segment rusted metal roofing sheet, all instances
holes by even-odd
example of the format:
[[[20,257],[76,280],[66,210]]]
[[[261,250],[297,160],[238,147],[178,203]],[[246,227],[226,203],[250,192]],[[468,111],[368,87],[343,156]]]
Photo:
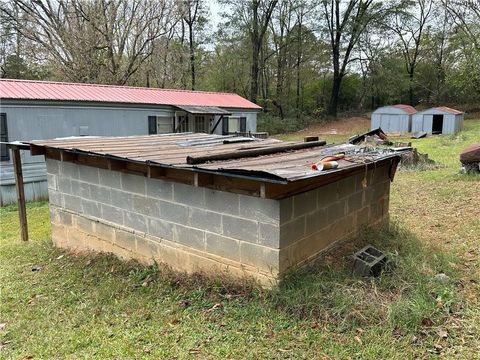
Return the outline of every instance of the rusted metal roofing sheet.
[[[462,112],[458,110],[444,106],[439,106],[441,107],[435,107],[434,109],[444,112],[456,115],[461,114],[462,114]]]
[[[395,104],[397,105],[393,105],[393,107],[403,110],[406,113],[410,115],[414,114],[418,111],[415,108],[409,105],[403,104]]]
[[[4,79],[0,79],[0,99],[59,101],[97,102],[160,105],[220,107],[260,110],[261,107],[238,95],[233,93],[180,90],[153,88],[107,85],[42,81]]]
[[[342,171],[356,167],[363,167],[367,164],[390,158],[399,156],[388,149],[378,149],[347,144],[320,146],[292,151],[274,153],[261,156],[208,162],[196,165],[189,165],[186,160],[187,156],[203,156],[221,154],[228,152],[238,152],[251,149],[277,148],[281,145],[290,144],[272,138],[266,139],[258,139],[245,143],[224,143],[230,137],[226,136],[203,134],[187,134],[176,134],[117,137],[78,137],[33,141],[28,143],[36,146],[51,148],[88,155],[106,157],[163,166],[195,171],[218,173],[226,175],[240,175],[254,178],[259,177],[266,180],[270,179],[275,182],[289,182]],[[345,158],[340,160],[338,169],[319,171],[312,170],[311,164],[321,161],[323,157],[334,155],[340,153],[346,153]]]

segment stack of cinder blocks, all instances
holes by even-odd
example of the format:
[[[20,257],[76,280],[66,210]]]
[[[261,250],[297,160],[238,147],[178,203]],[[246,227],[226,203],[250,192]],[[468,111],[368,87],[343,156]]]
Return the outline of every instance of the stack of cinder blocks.
[[[235,277],[252,276],[265,285],[273,285],[282,273],[314,258],[323,250],[341,240],[352,236],[364,225],[376,225],[388,216],[389,181],[387,166],[349,177],[323,187],[279,200],[260,198],[118,172],[47,158],[47,166],[53,240],[58,246],[77,251],[92,250],[112,253],[123,258],[132,258],[147,262],[158,261],[180,271],[218,274],[219,270]]]

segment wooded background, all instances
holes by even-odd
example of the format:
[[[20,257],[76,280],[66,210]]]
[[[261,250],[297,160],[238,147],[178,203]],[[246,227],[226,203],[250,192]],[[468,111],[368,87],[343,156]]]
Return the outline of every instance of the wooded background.
[[[1,76],[7,78],[38,79],[109,84],[235,92],[261,105],[264,109],[263,118],[280,120],[280,127],[294,128],[306,122],[346,112],[367,111],[385,104],[406,103],[413,105],[451,105],[466,110],[480,109],[480,0],[422,0],[416,1],[394,0],[383,1],[365,0],[213,0],[209,2],[193,0],[10,0],[0,2],[1,26],[0,56]],[[218,9],[218,14],[210,14],[211,9]]]

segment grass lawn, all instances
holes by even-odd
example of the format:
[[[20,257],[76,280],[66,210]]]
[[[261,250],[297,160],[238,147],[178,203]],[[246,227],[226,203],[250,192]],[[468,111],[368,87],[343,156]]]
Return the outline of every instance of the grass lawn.
[[[434,169],[421,171],[399,170],[392,186],[391,214],[392,226],[388,229],[367,232],[310,267],[290,274],[275,291],[262,290],[251,284],[232,284],[220,279],[214,280],[174,273],[162,267],[146,267],[132,262],[124,263],[110,256],[71,256],[51,245],[47,203],[28,204],[30,243],[21,244],[16,209],[13,205],[0,209],[1,232],[0,257],[0,358],[28,359],[62,358],[142,358],[163,359],[218,358],[339,359],[398,359],[435,357],[440,354],[448,358],[480,359],[480,179],[476,177],[458,174],[458,154],[463,147],[480,139],[480,120],[467,120],[464,131],[454,136],[438,136],[413,141],[420,152],[426,152],[439,166]],[[371,243],[388,252],[394,269],[376,279],[362,279],[352,276],[347,256],[365,243]],[[432,278],[442,271],[452,279],[448,284],[440,284]]]

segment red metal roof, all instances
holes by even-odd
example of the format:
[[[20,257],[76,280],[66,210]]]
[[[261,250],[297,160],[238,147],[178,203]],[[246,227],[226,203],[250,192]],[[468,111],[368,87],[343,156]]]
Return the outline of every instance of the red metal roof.
[[[109,85],[55,82],[45,81],[0,79],[0,99],[7,99],[62,101],[74,101],[120,103],[137,104],[166,105],[211,106],[231,108],[261,109],[261,107],[234,93],[227,93],[151,88]]]
[[[406,113],[409,114],[414,114],[418,111],[415,108],[409,105],[401,104],[395,104],[397,105],[393,105],[393,107],[401,109]]]
[[[458,114],[462,114],[462,112],[455,109],[450,108],[445,106],[440,106],[442,107],[435,107],[434,109],[444,112],[445,112],[456,115]]]

